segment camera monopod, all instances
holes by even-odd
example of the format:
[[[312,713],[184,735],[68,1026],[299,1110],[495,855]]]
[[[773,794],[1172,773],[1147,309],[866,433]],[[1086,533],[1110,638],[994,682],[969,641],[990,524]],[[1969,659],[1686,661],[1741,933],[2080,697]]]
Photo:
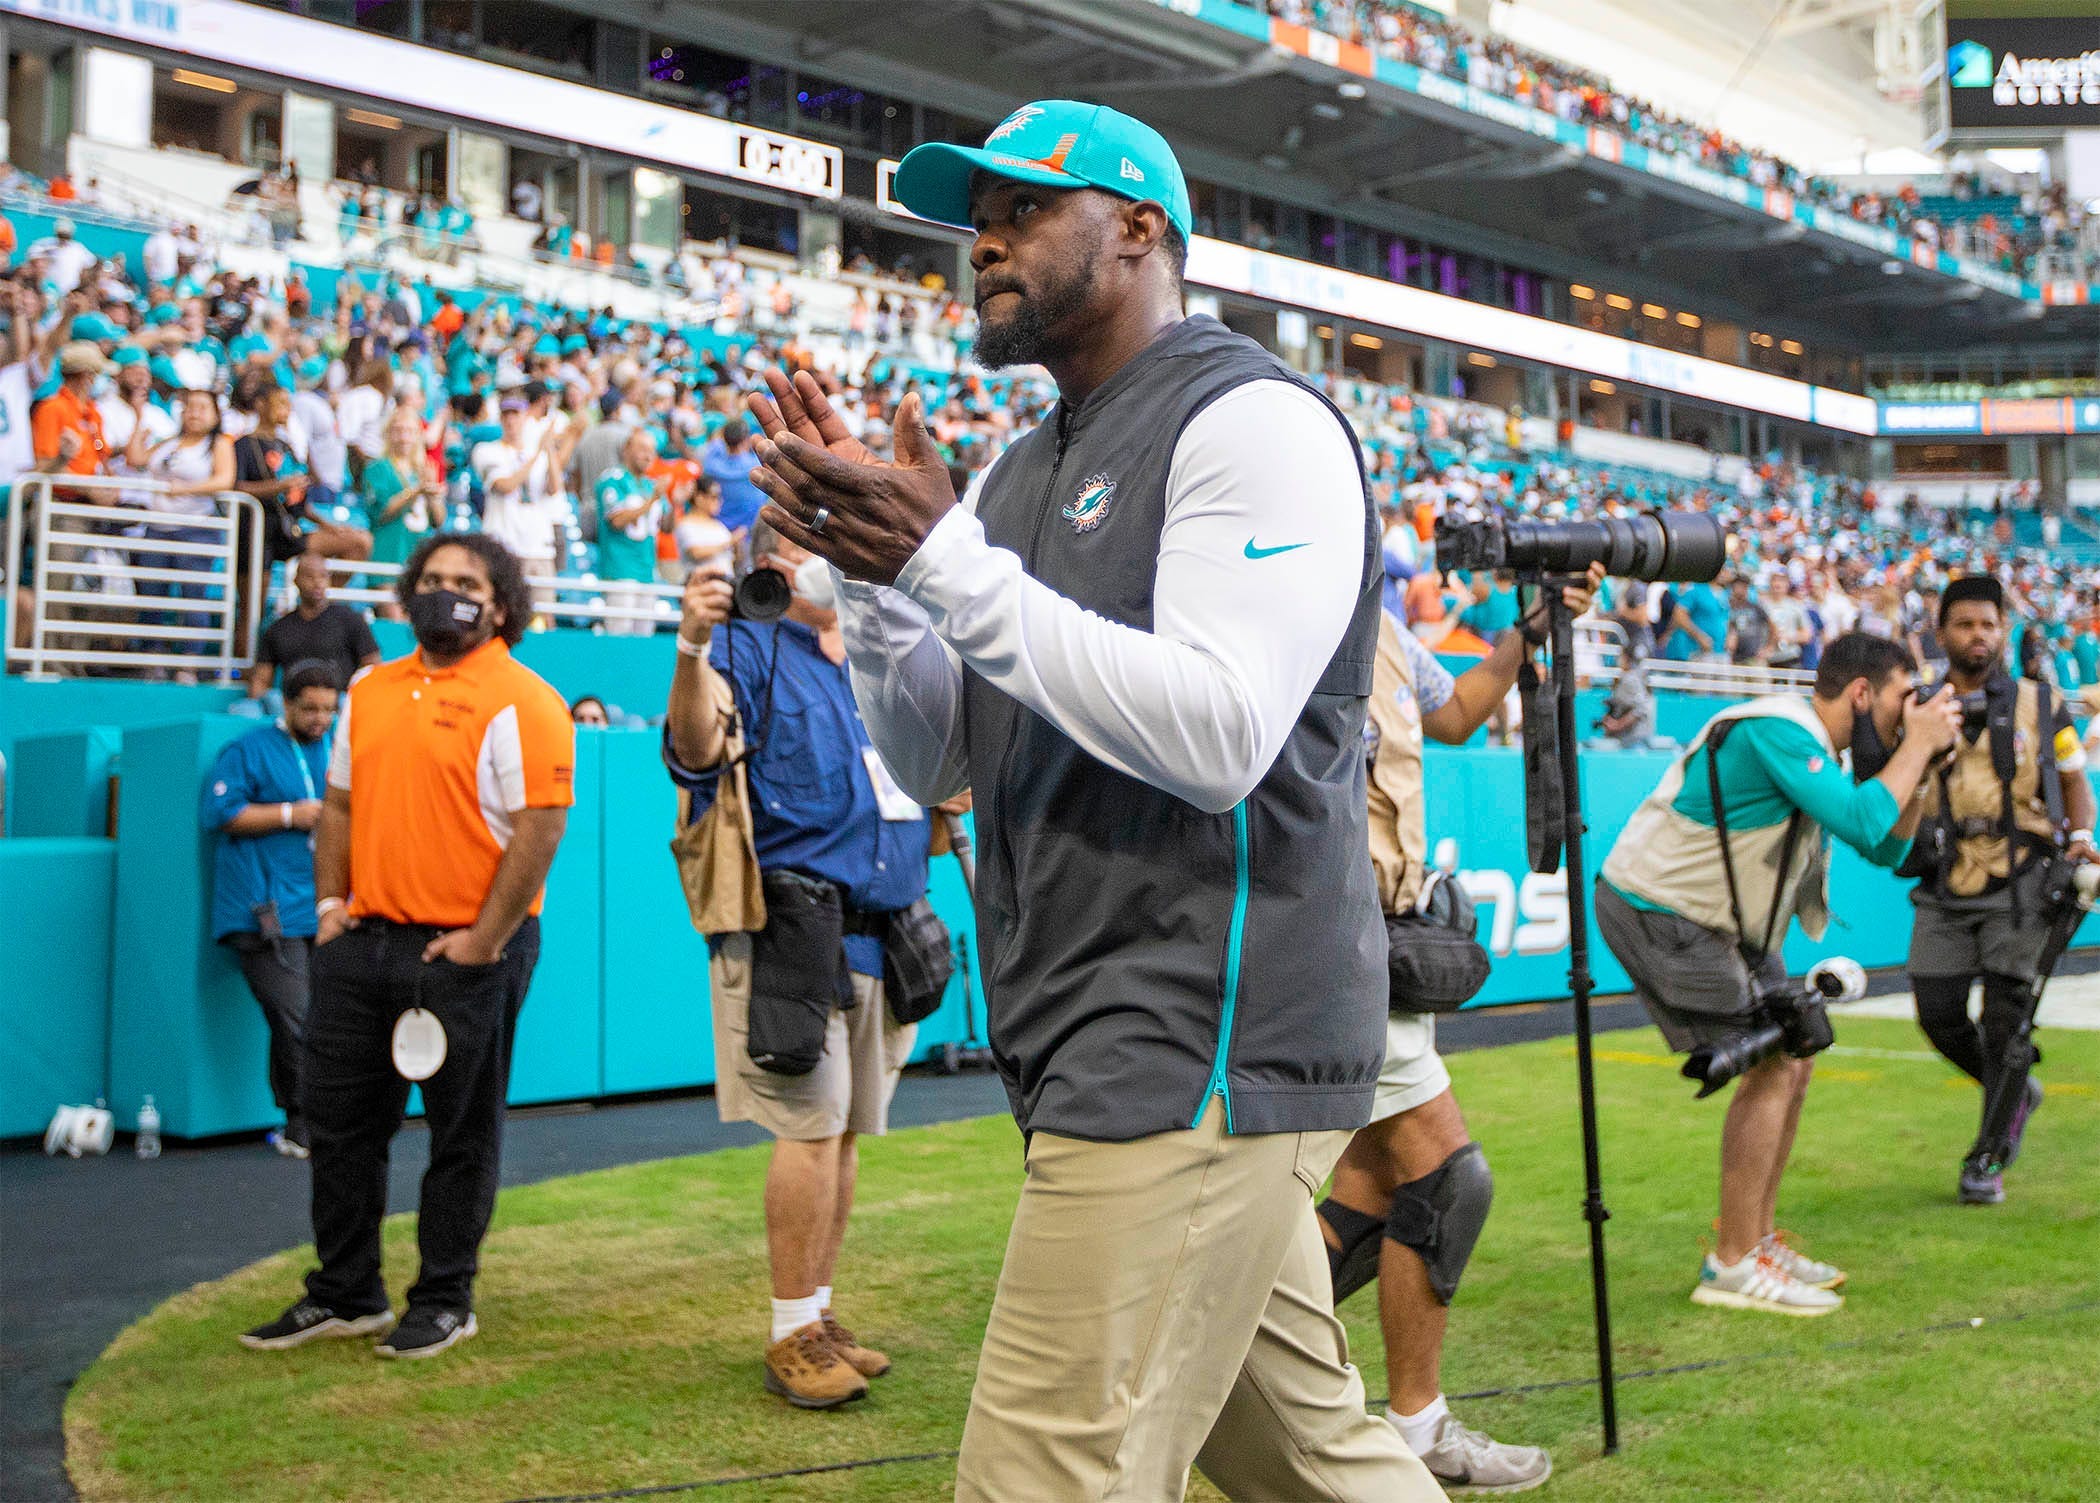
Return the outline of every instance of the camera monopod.
[[[2041,998],[2052,973],[2086,916],[2100,907],[2100,865],[2082,864],[2071,869],[2052,905],[2052,914],[2024,1012],[2002,1055],[1996,1075],[1986,1086],[1986,1104],[1978,1136],[1964,1167],[1989,1174],[2002,1172],[2012,1151],[2013,1124],[2026,1090],[2029,1073],[2040,1056],[2032,1038]]]
[[[1519,679],[1524,708],[1523,743],[1528,854],[1532,871],[1550,876],[1564,865],[1570,948],[1569,986],[1573,1003],[1585,1179],[1584,1218],[1588,1222],[1604,1455],[1618,1450],[1616,1400],[1603,1224],[1609,1217],[1602,1195],[1593,1065],[1588,897],[1584,866],[1579,754],[1576,732],[1573,621],[1562,594],[1567,587],[1587,588],[1586,570],[1601,561],[1609,574],[1646,580],[1709,581],[1717,576],[1726,557],[1724,533],[1713,515],[1662,512],[1565,524],[1545,524],[1499,514],[1460,516],[1453,508],[1437,524],[1435,556],[1439,569],[1506,569],[1537,593],[1547,614],[1547,667],[1542,674],[1535,657],[1527,658]]]
[[[1603,1225],[1610,1217],[1603,1200],[1595,1098],[1588,933],[1589,920],[1583,851],[1584,832],[1576,729],[1573,621],[1562,597],[1563,588],[1586,585],[1581,576],[1532,575],[1548,615],[1548,666],[1542,675],[1534,658],[1526,661],[1519,680],[1523,701],[1523,752],[1528,852],[1532,871],[1551,876],[1565,862],[1570,951],[1569,984],[1574,1017],[1585,1183],[1583,1215],[1588,1227],[1604,1455],[1615,1454],[1618,1445],[1615,1384]]]

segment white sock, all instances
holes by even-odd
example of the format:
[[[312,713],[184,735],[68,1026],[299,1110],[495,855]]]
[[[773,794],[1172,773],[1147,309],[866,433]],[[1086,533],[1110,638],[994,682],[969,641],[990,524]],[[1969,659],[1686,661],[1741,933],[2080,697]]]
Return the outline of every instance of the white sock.
[[[824,1285],[817,1288],[815,1296],[820,1312],[832,1308],[833,1292],[833,1287],[829,1285]]]
[[[1433,1447],[1439,1425],[1449,1411],[1445,1398],[1440,1394],[1429,1405],[1414,1415],[1402,1415],[1388,1406],[1386,1417],[1417,1457],[1423,1456]]]
[[[776,1298],[771,1300],[771,1341],[776,1342],[793,1332],[818,1321],[823,1307],[815,1294],[805,1297],[785,1300]]]

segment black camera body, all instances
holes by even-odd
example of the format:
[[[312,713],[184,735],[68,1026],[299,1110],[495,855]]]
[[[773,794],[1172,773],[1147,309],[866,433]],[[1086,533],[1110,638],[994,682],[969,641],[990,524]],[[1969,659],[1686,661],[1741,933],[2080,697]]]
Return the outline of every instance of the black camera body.
[[[1988,707],[1986,693],[1980,689],[1961,696],[1959,701],[1962,712],[1962,733],[1965,739],[1972,744],[1984,735],[1988,727]]]
[[[1717,578],[1726,560],[1725,534],[1712,514],[1671,512],[1654,509],[1633,516],[1554,524],[1495,515],[1461,517],[1449,511],[1439,520],[1435,535],[1435,558],[1438,569],[1506,570],[1534,577],[1583,575],[1592,563],[1601,562],[1609,575],[1646,581],[1703,582]]]
[[[733,578],[731,617],[757,623],[770,623],[783,618],[792,602],[793,594],[791,583],[783,573],[770,567],[754,565],[743,569]]]
[[[1756,1007],[1751,1026],[1729,1038],[1694,1049],[1679,1073],[1700,1084],[1696,1099],[1703,1099],[1772,1054],[1782,1052],[1794,1059],[1807,1059],[1831,1046],[1835,1037],[1828,1013],[1828,1001],[1853,999],[1864,991],[1864,979],[1849,962],[1851,975],[1821,964],[1800,981],[1783,977],[1756,982]]]

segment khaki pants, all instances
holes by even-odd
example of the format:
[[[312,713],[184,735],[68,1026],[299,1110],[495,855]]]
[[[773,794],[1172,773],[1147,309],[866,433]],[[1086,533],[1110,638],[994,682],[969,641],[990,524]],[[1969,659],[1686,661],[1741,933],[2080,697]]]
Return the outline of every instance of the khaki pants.
[[[1230,1136],[1214,1101],[1199,1128],[1122,1143],[1095,1143],[1036,1133],[980,1360],[958,1467],[956,1502],[1165,1503],[1182,1499],[1192,1463],[1234,1499],[1252,1503],[1427,1503],[1444,1495],[1388,1423],[1366,1413],[1364,1389],[1332,1310],[1330,1273],[1312,1198],[1351,1135],[1346,1132]]]

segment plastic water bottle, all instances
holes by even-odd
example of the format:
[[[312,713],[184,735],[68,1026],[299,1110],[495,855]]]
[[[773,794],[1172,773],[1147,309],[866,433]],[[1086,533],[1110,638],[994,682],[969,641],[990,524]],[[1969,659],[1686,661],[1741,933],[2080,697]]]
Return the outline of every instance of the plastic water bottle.
[[[138,1118],[136,1141],[136,1156],[143,1160],[157,1159],[161,1153],[161,1119],[153,1097],[150,1093],[144,1099]]]

